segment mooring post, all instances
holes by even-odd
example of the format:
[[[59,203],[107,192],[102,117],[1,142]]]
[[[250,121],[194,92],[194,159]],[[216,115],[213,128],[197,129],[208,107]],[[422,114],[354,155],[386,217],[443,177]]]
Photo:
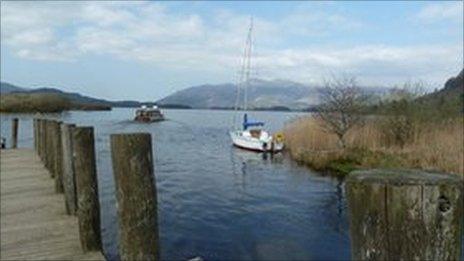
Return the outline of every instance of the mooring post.
[[[44,149],[45,165],[46,169],[49,170],[51,176],[52,174],[52,172],[50,170],[51,152],[50,154],[51,148],[51,144],[50,139],[51,141],[50,134],[50,120],[46,119],[44,123],[45,137]]]
[[[39,138],[38,127],[39,129],[38,125],[39,119],[35,118],[34,118],[33,122],[34,138],[34,148],[37,155],[38,155],[38,148]]]
[[[54,120],[47,120],[47,164],[46,166],[52,178],[55,178],[55,150],[54,152],[55,146],[55,136],[53,135],[54,131],[54,126],[53,128]]]
[[[95,250],[101,250],[100,214],[100,210],[98,194],[98,187],[95,157],[94,132],[93,127],[76,127],[71,130],[72,140],[72,146],[77,196],[77,213],[79,224],[79,233],[82,248],[85,252]]]
[[[43,132],[42,152],[43,162],[46,169],[48,169],[48,158],[49,156],[47,152],[48,150],[49,141],[48,132],[48,125],[49,120],[45,119],[44,119],[42,124]]]
[[[53,165],[55,181],[55,191],[58,193],[62,193],[64,192],[63,185],[63,172],[62,174],[63,167],[62,156],[63,158],[62,148],[61,129],[60,124],[61,126],[61,121],[53,121],[53,146],[54,160]]]
[[[411,170],[364,170],[350,173],[346,181],[346,189],[350,218],[350,227],[352,246],[352,259],[357,260],[459,260],[461,253],[461,233],[463,226],[463,181],[458,175]]]
[[[49,120],[45,119],[43,121],[43,149],[42,147],[43,155],[43,162],[46,169],[48,169],[48,161],[47,163],[48,157],[47,153],[48,147],[48,121]]]
[[[38,155],[39,133],[39,120],[40,119],[36,118],[34,120],[34,145],[37,156]]]
[[[41,125],[42,119],[37,119],[37,154],[38,154],[40,159],[42,159],[41,150],[41,141],[42,143],[41,138],[42,140],[41,131]]]
[[[42,162],[43,162],[43,153],[44,135],[43,124],[44,120],[43,119],[39,119],[38,123],[39,135],[38,150],[39,156]]]
[[[45,127],[45,121],[44,119],[40,119],[39,122],[39,136],[40,134],[39,143],[39,155],[43,163],[45,164],[44,155],[45,155],[44,151],[45,141],[45,130],[44,125]]]
[[[33,124],[33,132],[34,148],[35,152],[37,153],[37,119],[35,118],[34,117],[32,122]]]
[[[12,120],[12,124],[11,143],[11,148],[15,149],[16,147],[17,149],[18,135],[18,129],[19,119],[17,118],[13,118]]]
[[[33,121],[34,139],[34,149],[36,153],[37,157],[38,155],[38,143],[39,139],[38,130],[38,124],[39,120],[38,118],[34,118]]]
[[[61,126],[62,153],[62,170],[63,184],[65,199],[66,212],[70,215],[75,215],[77,210],[77,203],[74,166],[72,152],[72,141],[71,132],[75,125],[62,123]]]
[[[120,256],[122,260],[159,260],[158,230],[157,213],[157,199],[153,163],[151,135],[147,133],[138,133],[136,134],[115,134],[111,135],[111,149],[113,170],[115,182],[118,205],[119,229],[120,244],[119,247]]]

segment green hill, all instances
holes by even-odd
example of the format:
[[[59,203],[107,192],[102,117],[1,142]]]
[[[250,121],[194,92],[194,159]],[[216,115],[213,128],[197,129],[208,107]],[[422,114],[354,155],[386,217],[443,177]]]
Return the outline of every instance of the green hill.
[[[449,114],[464,113],[464,68],[458,75],[447,80],[443,88],[439,90],[432,93],[425,95],[417,100],[424,106],[431,108],[437,109]]]

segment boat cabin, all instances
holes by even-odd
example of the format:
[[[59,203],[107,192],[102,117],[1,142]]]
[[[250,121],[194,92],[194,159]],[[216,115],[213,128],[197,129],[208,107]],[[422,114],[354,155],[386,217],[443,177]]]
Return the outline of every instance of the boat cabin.
[[[161,112],[159,108],[155,105],[151,107],[148,107],[144,105],[142,107],[136,110],[135,114],[135,121],[144,122],[149,122],[160,121],[164,120],[164,116]]]

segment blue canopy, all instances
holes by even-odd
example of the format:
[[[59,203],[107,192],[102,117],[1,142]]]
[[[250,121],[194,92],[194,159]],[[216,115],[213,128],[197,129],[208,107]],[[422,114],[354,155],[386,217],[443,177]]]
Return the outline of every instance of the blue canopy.
[[[243,124],[243,129],[246,130],[247,130],[248,127],[257,126],[264,126],[264,122],[249,122],[248,119],[246,112],[244,115]]]

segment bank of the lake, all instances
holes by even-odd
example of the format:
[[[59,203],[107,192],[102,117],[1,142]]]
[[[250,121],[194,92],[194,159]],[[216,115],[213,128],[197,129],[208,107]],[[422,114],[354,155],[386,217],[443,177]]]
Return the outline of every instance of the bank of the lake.
[[[111,110],[111,106],[103,104],[81,102],[73,101],[59,93],[9,93],[0,95],[0,112],[7,113],[56,113],[73,110],[87,110],[91,111],[102,110]]]
[[[362,125],[354,128],[346,134],[346,148],[341,150],[336,136],[324,129],[322,123],[312,116],[306,116],[294,121],[286,126],[284,130],[286,141],[287,149],[293,159],[317,171],[327,171],[337,175],[343,176],[356,169],[373,168],[408,168],[441,171],[464,176],[464,120],[462,116],[452,117],[444,121],[422,122],[411,128],[410,141],[400,145],[391,140],[390,133],[394,131],[402,131],[395,129],[387,129],[392,127],[384,125],[382,121],[374,118]]]

